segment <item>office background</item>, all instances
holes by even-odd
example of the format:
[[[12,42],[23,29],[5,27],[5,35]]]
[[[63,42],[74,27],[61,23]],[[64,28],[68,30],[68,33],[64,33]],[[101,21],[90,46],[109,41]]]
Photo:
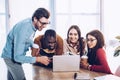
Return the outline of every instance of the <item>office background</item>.
[[[34,11],[39,7],[43,7],[47,8],[50,12],[51,14],[50,21],[51,23],[47,28],[40,32],[38,31],[36,34],[36,36],[40,34],[43,34],[46,29],[51,28],[55,30],[59,35],[63,37],[63,39],[66,38],[67,31],[70,26],[74,24],[79,26],[81,30],[83,38],[84,36],[85,38],[85,34],[91,30],[96,29],[98,29],[102,31],[105,37],[107,47],[110,47],[107,52],[108,57],[110,57],[109,59],[110,65],[113,64],[117,66],[119,63],[120,59],[113,57],[113,51],[114,50],[110,50],[112,46],[112,49],[115,48],[116,45],[110,44],[110,43],[112,40],[114,44],[117,40],[114,38],[119,35],[120,35],[119,27],[120,25],[120,18],[119,13],[120,15],[119,6],[120,8],[119,1],[120,0],[0,0],[0,56],[6,40],[6,36],[8,33],[16,23],[26,18],[31,17]],[[2,63],[0,63],[0,67],[2,67]],[[111,60],[111,57],[114,59],[115,60]],[[112,69],[114,68],[112,67],[111,67]]]

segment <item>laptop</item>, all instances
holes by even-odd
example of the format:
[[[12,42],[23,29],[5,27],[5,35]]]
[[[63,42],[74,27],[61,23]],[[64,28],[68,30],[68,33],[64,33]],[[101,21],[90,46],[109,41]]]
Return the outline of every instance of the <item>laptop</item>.
[[[119,77],[115,75],[110,74],[103,76],[95,77],[94,80],[120,80],[120,77]]]
[[[54,55],[53,58],[53,71],[79,71],[80,69],[80,56],[78,55]]]

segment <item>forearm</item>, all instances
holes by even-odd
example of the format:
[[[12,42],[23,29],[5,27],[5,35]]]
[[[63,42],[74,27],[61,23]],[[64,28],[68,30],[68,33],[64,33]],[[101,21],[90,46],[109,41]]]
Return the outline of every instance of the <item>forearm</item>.
[[[108,66],[98,65],[92,65],[90,68],[91,71],[94,71],[106,73],[111,73],[110,68]]]

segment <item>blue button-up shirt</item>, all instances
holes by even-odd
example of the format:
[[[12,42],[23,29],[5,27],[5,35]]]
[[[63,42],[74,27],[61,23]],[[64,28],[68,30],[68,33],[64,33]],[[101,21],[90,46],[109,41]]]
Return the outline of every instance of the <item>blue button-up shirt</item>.
[[[22,63],[35,63],[36,59],[35,57],[27,56],[26,57],[26,53],[33,44],[33,34],[35,33],[36,29],[32,23],[32,19],[28,18],[30,19],[26,19],[22,21],[15,25],[11,31],[9,33],[7,37],[6,44],[3,50],[2,54],[2,58],[6,58],[13,59],[17,62]]]

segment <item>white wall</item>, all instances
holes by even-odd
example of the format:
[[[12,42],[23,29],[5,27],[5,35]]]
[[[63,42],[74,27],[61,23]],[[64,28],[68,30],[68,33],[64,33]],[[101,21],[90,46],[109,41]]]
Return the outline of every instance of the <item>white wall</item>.
[[[31,17],[32,17],[33,14],[36,9],[40,7],[43,7],[49,10],[49,3],[45,3],[50,1],[48,0],[11,0],[13,1],[9,1],[9,5],[10,17],[10,26],[12,29],[13,25],[14,25],[18,22],[26,18]]]
[[[118,35],[120,35],[120,28],[119,30],[120,24],[120,8],[119,10],[120,5],[120,1],[118,0],[102,0],[104,1],[103,4],[104,4],[103,7],[104,7],[103,14],[103,18],[104,24],[103,22],[104,27],[103,25],[104,29],[104,31],[106,38],[107,39],[111,39]]]
[[[120,35],[120,8],[119,10],[120,5],[120,1],[118,0],[102,0],[103,2],[103,20],[104,34],[107,42],[109,43],[110,40],[116,41],[117,39],[114,38],[119,35]],[[109,47],[107,49],[107,53],[109,64],[113,72],[115,72],[116,69],[119,64],[120,66],[120,56],[118,57],[113,57],[114,51],[114,50],[117,46],[108,45]]]

